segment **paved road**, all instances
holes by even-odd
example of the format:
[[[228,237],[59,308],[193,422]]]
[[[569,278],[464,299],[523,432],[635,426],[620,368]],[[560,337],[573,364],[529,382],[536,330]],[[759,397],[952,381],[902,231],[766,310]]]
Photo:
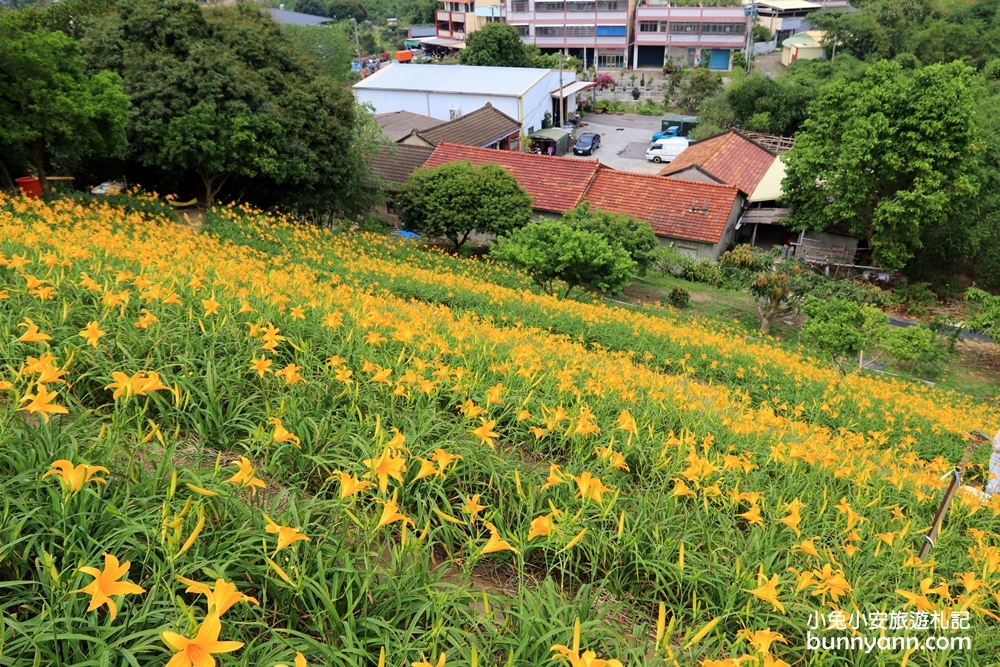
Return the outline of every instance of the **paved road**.
[[[593,156],[573,156],[571,152],[568,156],[584,160],[599,160],[604,164],[615,169],[652,174],[659,172],[663,167],[645,159],[645,151],[653,134],[660,129],[660,118],[656,117],[628,114],[624,115],[596,114],[588,114],[584,120],[585,126],[577,130],[577,134],[585,132],[594,132],[601,135],[601,146]]]
[[[985,334],[967,331],[964,330],[960,332],[960,338],[970,340],[975,340],[985,342],[994,342],[991,338]],[[900,318],[890,316],[889,321],[891,325],[899,327],[910,327],[919,325],[921,322]],[[943,329],[942,333],[947,334],[954,331],[951,329]]]

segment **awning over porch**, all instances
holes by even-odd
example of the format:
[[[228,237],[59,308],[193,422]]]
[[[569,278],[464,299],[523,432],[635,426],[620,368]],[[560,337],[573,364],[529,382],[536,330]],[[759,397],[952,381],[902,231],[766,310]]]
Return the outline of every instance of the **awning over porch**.
[[[466,44],[464,41],[460,41],[436,37],[429,37],[420,39],[421,44],[425,45],[441,47],[445,48],[462,49],[466,48]]]
[[[553,91],[550,95],[554,98],[566,98],[583,90],[597,86],[596,82],[579,81],[575,81],[565,86],[560,90]]]

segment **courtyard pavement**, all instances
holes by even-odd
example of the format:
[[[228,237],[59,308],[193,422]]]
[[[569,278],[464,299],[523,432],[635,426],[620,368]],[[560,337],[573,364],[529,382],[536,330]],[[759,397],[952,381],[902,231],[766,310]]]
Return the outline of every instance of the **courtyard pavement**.
[[[574,156],[571,151],[566,156],[582,160],[600,160],[602,164],[620,170],[654,174],[660,171],[664,165],[647,161],[644,154],[653,134],[660,130],[660,117],[629,114],[598,114],[590,113],[584,119],[585,126],[577,129],[577,136],[586,132],[594,132],[601,135],[601,147],[591,156]]]

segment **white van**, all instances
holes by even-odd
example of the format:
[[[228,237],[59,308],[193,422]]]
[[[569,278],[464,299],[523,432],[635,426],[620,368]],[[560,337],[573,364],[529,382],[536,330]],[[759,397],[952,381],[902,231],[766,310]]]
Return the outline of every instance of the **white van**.
[[[671,137],[653,141],[650,145],[645,154],[647,160],[651,160],[656,163],[669,162],[673,160],[682,152],[687,148],[690,142],[686,137]]]

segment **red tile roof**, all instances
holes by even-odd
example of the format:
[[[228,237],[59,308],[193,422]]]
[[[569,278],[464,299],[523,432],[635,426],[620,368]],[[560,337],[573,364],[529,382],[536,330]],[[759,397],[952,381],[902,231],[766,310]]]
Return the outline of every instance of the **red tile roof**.
[[[701,241],[714,244],[720,241],[737,198],[737,189],[731,186],[606,169],[600,170],[584,197],[596,207],[649,222],[657,235]]]
[[[508,170],[533,199],[533,207],[538,210],[562,213],[575,207],[582,200],[587,189],[600,167],[599,162],[490,149],[441,143],[423,165],[431,168],[455,161],[466,160],[476,165],[486,163],[498,164]]]
[[[658,175],[668,176],[691,167],[696,166],[713,177],[726,184],[734,186],[748,196],[752,193],[777,156],[733,130],[723,134],[692,143]]]

